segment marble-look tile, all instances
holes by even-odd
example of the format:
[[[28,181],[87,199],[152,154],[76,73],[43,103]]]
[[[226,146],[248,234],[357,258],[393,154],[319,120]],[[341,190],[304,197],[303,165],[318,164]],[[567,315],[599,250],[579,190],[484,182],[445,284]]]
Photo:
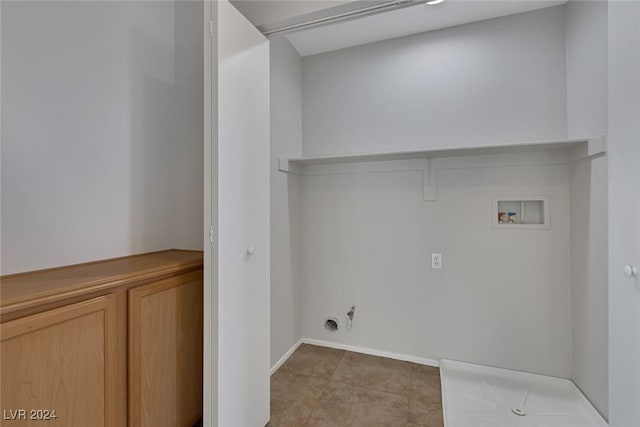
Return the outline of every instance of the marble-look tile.
[[[341,350],[317,346],[306,344],[302,344],[283,365],[280,370],[285,370],[299,374],[320,377],[328,379],[333,374],[344,355],[345,351]]]
[[[441,403],[442,399],[441,392],[441,386],[439,368],[421,365],[412,364],[411,379],[411,398],[417,400],[427,403]]]
[[[292,372],[280,369],[271,376],[271,418],[270,425],[273,427],[292,427],[304,425],[310,416],[311,412],[316,405],[323,390],[327,383],[326,379],[315,377],[298,375]]]
[[[334,426],[411,427],[443,427],[439,369],[426,366],[310,345],[302,345],[271,378],[271,416],[270,427]]]
[[[409,402],[408,421],[408,425],[412,427],[443,427],[443,417],[441,404],[437,403],[431,403],[417,400],[410,398]]]
[[[330,381],[322,394],[318,405],[313,411],[309,420],[308,426],[325,427],[403,427],[407,424],[408,406],[408,398],[404,396],[367,389],[358,386]]]
[[[357,385],[369,389],[405,395],[409,394],[410,389],[411,363],[402,361],[356,353],[347,352],[331,379],[334,381]]]
[[[440,369],[437,367],[429,366],[415,363],[411,363],[412,367],[412,372],[418,374],[424,375],[425,376],[440,377]]]
[[[308,404],[315,403],[319,397],[328,380],[316,377],[300,375],[290,371],[280,369],[271,376],[271,396],[275,398],[286,398],[304,402]]]
[[[271,411],[270,420],[268,426],[271,427],[297,427],[306,425],[306,423],[313,409],[313,406],[307,406],[300,402],[285,400],[271,400]]]

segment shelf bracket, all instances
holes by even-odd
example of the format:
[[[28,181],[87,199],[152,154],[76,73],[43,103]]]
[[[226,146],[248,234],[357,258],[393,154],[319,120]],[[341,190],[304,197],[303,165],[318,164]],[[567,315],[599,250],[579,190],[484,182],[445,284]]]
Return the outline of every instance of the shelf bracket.
[[[495,145],[490,146],[442,148],[429,150],[346,155],[302,158],[278,158],[278,170],[291,175],[325,175],[332,174],[386,172],[404,172],[408,171],[423,172],[423,201],[435,201],[437,197],[437,171],[454,168],[513,166],[528,166],[542,164],[565,164],[584,159],[594,159],[606,154],[607,146],[606,135],[594,138]],[[563,150],[561,157],[554,153],[556,147]]]
[[[591,160],[604,155],[607,153],[607,139],[606,135],[604,135],[594,138],[588,139],[586,144],[575,148],[569,152],[569,161],[572,162],[578,161],[583,159],[587,159]]]
[[[278,170],[285,173],[289,174],[298,175],[302,175],[302,171],[300,165],[294,164],[296,163],[291,162],[286,158],[278,158]]]
[[[601,155],[606,153],[607,149],[607,140],[606,135],[602,135],[602,136],[595,138],[589,140],[587,144],[587,154],[589,157],[593,157]]]

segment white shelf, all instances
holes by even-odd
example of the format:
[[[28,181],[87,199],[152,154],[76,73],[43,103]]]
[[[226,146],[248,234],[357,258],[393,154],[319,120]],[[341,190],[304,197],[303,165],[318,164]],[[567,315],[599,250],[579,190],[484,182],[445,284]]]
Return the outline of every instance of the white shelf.
[[[487,167],[503,166],[507,163],[511,166],[538,164],[549,164],[549,162],[558,162],[558,152],[567,154],[561,156],[563,164],[581,159],[598,157],[606,152],[606,138],[604,136],[593,139],[578,139],[530,142],[506,144],[439,148],[411,151],[404,151],[313,157],[279,158],[278,163],[279,171],[295,175],[311,175],[320,174],[416,171],[422,172],[424,183],[423,188],[425,201],[436,201],[436,177],[438,169],[447,169],[452,161],[463,164],[483,165]]]
[[[570,152],[573,158],[581,158],[599,155],[606,151],[605,136],[593,139],[576,139],[512,143],[508,144],[436,148],[421,150],[355,154],[331,156],[309,157],[279,158],[278,169],[283,172],[297,174],[302,174],[304,166],[311,165],[389,161],[420,159],[430,159],[446,157],[471,156],[491,154],[525,153],[529,152],[552,151],[560,150]]]

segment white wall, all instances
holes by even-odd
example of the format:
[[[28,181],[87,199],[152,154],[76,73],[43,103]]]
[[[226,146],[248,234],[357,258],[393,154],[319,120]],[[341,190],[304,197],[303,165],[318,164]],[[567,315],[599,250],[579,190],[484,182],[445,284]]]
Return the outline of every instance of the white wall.
[[[566,111],[564,6],[560,6],[342,50],[304,58],[303,69],[303,153],[309,156],[317,155],[431,147],[452,145],[466,145],[564,138],[566,133]]]
[[[592,161],[584,160],[571,164],[571,193],[570,197],[571,245],[572,331],[572,367],[571,378],[604,417],[608,416],[608,288],[607,268],[608,264],[607,181],[607,157],[602,157]]]
[[[182,14],[175,15],[173,2],[4,2],[2,18],[2,125],[2,274],[7,274],[170,248],[177,242],[182,246],[202,247],[194,232],[180,223],[174,224],[174,213],[183,214],[173,203],[202,207],[202,193],[190,185],[201,186],[202,177],[195,179],[200,164],[185,166],[202,151],[201,133],[183,130],[192,123],[183,117],[174,122],[175,110],[195,111],[202,102],[202,95],[193,91],[182,86],[182,79],[195,70],[179,66],[180,90],[176,91],[175,61],[184,57],[175,55],[176,22],[183,28]],[[194,209],[188,208],[187,215],[195,221],[192,226],[200,232],[202,223]],[[178,41],[183,48],[191,36],[179,37]],[[180,147],[174,147],[174,138],[180,141]],[[186,169],[190,170],[188,177],[181,173]],[[174,153],[181,153],[174,162]]]
[[[270,190],[271,216],[271,360],[272,367],[301,337],[301,333],[300,262],[300,183],[298,177],[284,174],[278,171],[277,162],[278,157],[296,157],[301,155],[302,148],[301,95],[302,59],[285,38],[272,39],[270,46],[271,66],[271,137],[270,160],[271,186]]]
[[[523,167],[480,167],[482,157],[438,172],[438,193],[436,202],[423,202],[421,172],[331,174],[303,177],[303,336],[428,359],[450,358],[566,377],[571,373],[571,318],[569,194],[570,169],[565,158],[551,158],[553,164]],[[316,155],[552,139],[566,137],[566,72],[564,7],[556,7],[303,58],[303,154]],[[493,230],[491,200],[494,195],[550,195],[551,230]],[[353,330],[331,334],[322,327],[326,316],[337,316],[344,324],[346,312],[353,303],[357,306]],[[430,269],[430,253],[442,252],[444,268],[440,271]]]
[[[303,216],[304,297],[303,336],[428,359],[448,358],[565,377],[569,375],[571,358],[569,242],[569,167],[565,164],[523,167],[457,168],[455,161],[449,169],[437,171],[437,202],[423,202],[423,178],[420,172],[333,174],[304,177]],[[492,197],[502,195],[550,195],[551,230],[507,230],[492,228]],[[336,316],[345,326],[347,309],[353,304],[357,307],[352,331],[331,333],[322,328],[326,316]],[[443,255],[443,270],[431,270],[430,258],[434,251]]]
[[[203,110],[204,97],[203,78],[203,41],[202,18],[204,10],[202,1],[190,1],[180,0],[175,3],[175,67],[174,110],[173,125],[174,129],[173,160],[173,247],[181,249],[195,249],[202,250],[204,237],[202,228],[203,220],[204,169],[203,148],[204,133]]]
[[[607,156],[578,162],[571,165],[571,260],[572,282],[572,367],[571,377],[604,417],[608,417],[608,300],[607,259],[608,255],[607,198]],[[566,18],[567,54],[567,125],[569,138],[594,137],[607,134],[607,3],[603,1],[570,1],[567,6]]]
[[[640,278],[626,278],[623,274],[625,263],[640,267],[640,198],[639,190],[640,176],[640,2],[610,1],[608,11],[608,30],[609,100],[608,105],[609,127],[609,336],[610,350],[609,357],[610,391],[609,420],[612,427],[632,427],[640,425],[640,324]]]
[[[607,27],[607,2],[598,0],[590,1],[572,0],[567,3],[566,10],[566,50],[567,72],[567,130],[570,137],[576,138],[606,135],[607,131]]]

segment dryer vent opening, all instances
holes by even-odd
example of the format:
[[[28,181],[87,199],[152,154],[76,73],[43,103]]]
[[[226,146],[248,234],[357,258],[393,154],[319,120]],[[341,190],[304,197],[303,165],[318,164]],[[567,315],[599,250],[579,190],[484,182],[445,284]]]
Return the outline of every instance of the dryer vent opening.
[[[326,329],[331,332],[336,332],[339,328],[338,320],[336,318],[332,317],[331,318],[327,318],[324,324],[325,329]]]

